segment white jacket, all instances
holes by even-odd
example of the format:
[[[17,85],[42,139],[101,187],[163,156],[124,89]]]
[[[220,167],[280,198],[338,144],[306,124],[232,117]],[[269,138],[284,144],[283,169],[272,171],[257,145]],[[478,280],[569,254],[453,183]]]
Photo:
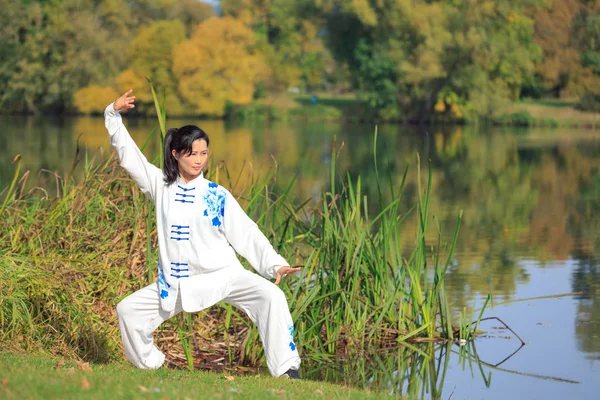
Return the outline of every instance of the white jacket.
[[[110,104],[105,111],[105,125],[109,133],[110,141],[117,153],[121,165],[134,180],[142,191],[155,205],[159,248],[158,283],[162,309],[166,311],[172,311],[180,290],[183,309],[189,312],[194,312],[208,307],[225,298],[228,292],[226,276],[243,268],[235,252],[243,256],[263,276],[270,279],[275,278],[278,267],[290,265],[275,250],[256,224],[246,214],[231,193],[219,185],[204,178],[202,174],[186,184],[180,177],[171,185],[165,184],[162,170],[149,163],[130,136],[122,121],[120,113]]]

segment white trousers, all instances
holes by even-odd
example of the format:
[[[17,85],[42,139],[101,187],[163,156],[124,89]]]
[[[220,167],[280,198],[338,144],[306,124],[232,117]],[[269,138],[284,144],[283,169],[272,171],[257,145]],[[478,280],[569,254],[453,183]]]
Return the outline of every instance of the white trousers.
[[[293,339],[293,324],[285,296],[278,286],[260,276],[242,268],[230,277],[228,294],[222,300],[244,311],[257,326],[264,348],[268,367],[272,376],[279,377],[291,368],[298,369],[300,365],[300,358]],[[165,321],[183,311],[181,299],[182,294],[180,290],[174,310],[167,312],[160,308],[158,286],[155,282],[135,292],[124,299],[117,306],[117,311],[122,340],[126,356],[137,367],[145,369],[158,369],[164,362],[165,356],[154,344],[153,332]]]

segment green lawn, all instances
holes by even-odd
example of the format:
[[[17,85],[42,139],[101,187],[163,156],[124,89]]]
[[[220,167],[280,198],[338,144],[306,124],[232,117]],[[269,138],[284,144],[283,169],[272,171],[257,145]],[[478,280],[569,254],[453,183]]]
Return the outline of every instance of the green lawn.
[[[379,399],[392,398],[384,394],[357,390],[327,383],[306,380],[298,381],[273,378],[267,375],[255,375],[239,376],[235,374],[194,371],[171,370],[163,368],[155,371],[140,370],[125,362],[94,365],[79,363],[43,354],[27,355],[12,353],[0,353],[0,399],[30,399],[139,399],[152,398],[159,399],[353,399]]]
[[[515,102],[509,105],[505,111],[509,113],[513,113],[521,111],[526,111],[536,120],[552,119],[557,121],[559,126],[584,127],[588,128],[597,127],[600,122],[600,113],[582,111],[575,108],[577,102],[569,100],[540,99],[536,100],[530,100]]]
[[[537,106],[544,106],[558,108],[575,108],[579,101],[573,100],[564,100],[547,98],[545,99],[527,99],[519,102],[515,102],[515,104],[519,104]]]

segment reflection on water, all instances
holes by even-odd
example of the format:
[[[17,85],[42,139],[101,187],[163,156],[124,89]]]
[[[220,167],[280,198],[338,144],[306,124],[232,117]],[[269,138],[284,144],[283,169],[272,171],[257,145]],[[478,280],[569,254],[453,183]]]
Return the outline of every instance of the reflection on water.
[[[575,323],[577,335],[580,340],[579,343],[580,350],[586,353],[587,358],[595,360],[600,360],[600,266],[597,262],[589,261],[580,261],[574,269],[572,279],[574,292],[581,292],[578,301]]]
[[[599,364],[580,354],[581,339],[575,333],[579,330],[578,322],[573,323],[573,317],[581,302],[574,296],[561,297],[510,303],[490,309],[487,314],[496,316],[508,324],[513,333],[496,319],[483,320],[479,328],[485,332],[477,339],[464,346],[453,344],[421,346],[418,353],[403,347],[385,354],[377,351],[367,352],[357,359],[324,363],[320,360],[304,362],[306,373],[311,379],[332,381],[354,386],[380,390],[415,399],[505,399],[509,398],[528,399],[593,399],[600,388],[598,382]],[[521,262],[523,268],[530,272],[531,282],[516,287],[520,297],[537,297],[553,291],[564,293],[571,289],[570,273],[577,270],[577,262],[572,260],[562,264],[550,263],[542,268],[538,262]],[[585,336],[598,335],[597,330],[585,332]],[[526,340],[524,346],[516,335]],[[482,298],[475,300],[480,307]]]
[[[449,364],[452,344],[435,346],[431,345],[420,346],[418,352],[406,347],[401,347],[394,351],[383,354],[374,352],[360,358],[339,360],[334,363],[327,364],[307,362],[307,366],[303,366],[304,376],[313,380],[324,380],[367,389],[380,391],[416,399],[424,397],[438,399],[442,397],[445,375]]]
[[[448,383],[458,384],[456,378],[462,375],[460,385],[466,387],[478,387],[477,391],[460,389],[456,396],[461,399],[464,392],[470,398],[489,398],[493,381],[499,375],[538,380],[575,385],[581,385],[580,381],[557,376],[546,375],[508,368],[504,366],[524,348],[517,340],[515,350],[506,345],[502,350],[507,352],[500,361],[490,361],[481,358],[477,350],[477,342],[471,342],[463,346],[453,343],[420,346],[413,348],[399,347],[396,351],[383,353],[374,352],[363,358],[339,360],[335,363],[309,362],[303,367],[305,376],[312,380],[323,380],[375,391],[380,391],[412,399],[434,399],[451,398],[455,393],[458,387]],[[520,398],[535,398],[535,392],[519,387]],[[576,386],[568,389],[577,392]],[[506,341],[511,338],[505,336],[501,337]]]
[[[556,398],[558,380],[542,384],[534,375],[561,377],[578,382],[576,392],[584,396],[600,386],[590,375],[600,372],[600,135],[594,131],[533,130],[509,131],[470,127],[428,128],[391,125],[379,126],[376,147],[373,142],[374,127],[340,123],[320,122],[259,123],[240,125],[219,121],[169,120],[167,126],[197,123],[210,135],[212,165],[224,163],[233,186],[249,184],[249,171],[261,174],[277,171],[277,181],[283,187],[295,178],[293,189],[298,203],[310,197],[317,199],[330,182],[329,169],[333,151],[339,152],[337,163],[339,176],[361,177],[362,191],[368,196],[371,212],[377,212],[378,203],[377,175],[382,183],[384,203],[390,200],[389,186],[397,189],[406,167],[411,166],[401,204],[407,210],[414,204],[417,192],[416,158],[419,153],[424,180],[429,159],[433,169],[431,210],[439,219],[445,241],[451,237],[459,210],[465,210],[454,259],[445,281],[455,310],[479,306],[487,293],[493,294],[495,304],[521,298],[572,292],[582,293],[568,298],[519,303],[490,309],[486,315],[500,315],[528,343],[513,359],[519,360],[517,365],[503,367],[532,375],[517,375],[494,370],[491,388],[485,373],[476,384],[474,375],[451,351],[438,349],[425,359],[419,353],[397,354],[389,359],[366,353],[362,366],[343,367],[339,363],[335,374],[314,365],[313,377],[334,380],[360,370],[364,382],[386,382],[403,394],[427,393],[427,397],[443,396],[467,397],[504,398],[513,396],[508,388],[522,384],[547,394],[545,398]],[[3,142],[0,150],[0,187],[5,187],[14,175],[14,166],[9,163],[17,153],[23,156],[24,167],[33,173],[27,185],[39,184],[38,173],[50,193],[55,193],[53,176],[44,170],[64,175],[70,170],[78,143],[92,155],[100,149],[111,152],[102,118],[33,118],[0,116]],[[514,350],[509,341],[500,339],[480,339],[477,344],[480,353],[490,353],[498,361]],[[145,143],[155,124],[153,120],[133,120],[125,121],[137,143]],[[406,218],[405,248],[412,248],[416,214]],[[158,135],[152,134],[144,151],[149,159],[156,159],[159,149]],[[374,167],[374,149],[377,155],[378,176]],[[437,239],[432,229],[429,239],[433,245]],[[555,356],[542,362],[549,353]],[[358,379],[347,380],[356,385]]]

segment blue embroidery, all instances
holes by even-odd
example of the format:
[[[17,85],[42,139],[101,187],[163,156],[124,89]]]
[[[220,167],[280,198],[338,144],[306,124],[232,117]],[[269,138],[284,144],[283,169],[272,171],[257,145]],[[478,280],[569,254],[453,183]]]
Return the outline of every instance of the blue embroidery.
[[[180,185],[177,185],[178,189],[182,190],[185,193],[177,193],[174,195],[183,197],[183,199],[177,198],[173,201],[178,202],[185,203],[189,203],[193,204],[195,202],[192,200],[186,200],[186,198],[193,198],[196,196],[191,194],[185,194],[189,191],[195,190],[196,188],[195,187],[191,188],[185,188]]]
[[[183,240],[190,240],[188,235],[191,233],[189,229],[189,226],[175,225],[171,225],[171,229],[170,233],[174,235],[169,238],[172,240],[180,241]]]
[[[188,265],[188,263],[178,262],[171,262],[170,264],[173,266],[178,267],[187,267]],[[173,272],[178,272],[176,273],[185,272],[189,272],[189,268],[173,268],[172,266],[171,270]],[[176,276],[173,274],[171,274],[171,276]]]
[[[158,266],[158,284],[160,292],[160,296],[163,300],[164,299],[169,295],[168,291],[166,289],[171,286],[165,281],[164,274],[162,268],[159,261]]]
[[[187,201],[183,199],[176,199],[173,201],[184,203],[192,203],[193,205],[194,201]]]
[[[293,340],[294,332],[294,326],[292,325],[291,324],[288,328],[290,336],[291,336],[291,340],[289,344],[289,346],[292,351],[296,350],[296,346]]]
[[[224,214],[225,200],[226,194],[225,190],[215,183],[209,181],[208,186],[209,189],[207,193],[203,198],[208,208],[204,210],[204,216],[211,218],[212,225],[217,227],[221,227],[223,222]]]

